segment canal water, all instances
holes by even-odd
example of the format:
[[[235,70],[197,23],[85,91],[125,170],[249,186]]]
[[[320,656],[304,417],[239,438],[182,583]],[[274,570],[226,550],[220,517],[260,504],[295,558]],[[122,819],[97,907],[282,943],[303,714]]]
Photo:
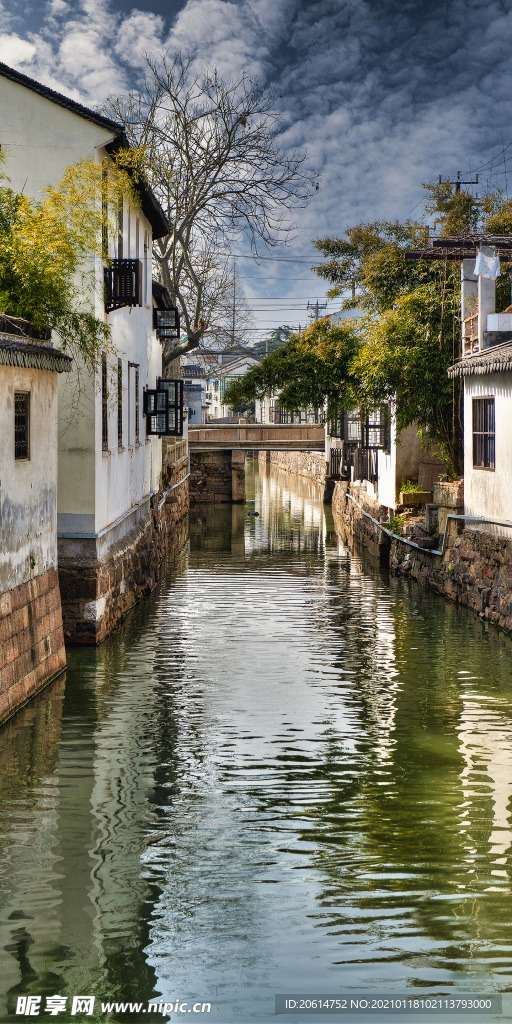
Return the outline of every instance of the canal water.
[[[380,569],[367,554],[344,547],[314,485],[256,464],[247,472],[248,505],[201,509],[192,516],[189,548],[165,572],[157,589],[98,650],[69,650],[67,674],[21,711],[1,730],[0,845],[0,969],[3,1021],[30,1019],[140,1021],[197,1019],[224,1024],[274,1020],[274,995],[460,998],[504,993],[504,1014],[434,1013],[436,1020],[509,1020],[512,1016],[512,689],[512,640],[470,613]],[[418,1020],[419,1010],[389,1015],[380,1010],[319,1016],[294,1012],[276,1020]],[[101,1007],[115,1001],[142,1004],[137,1010]],[[204,1001],[212,1009],[199,1014],[191,1008]]]

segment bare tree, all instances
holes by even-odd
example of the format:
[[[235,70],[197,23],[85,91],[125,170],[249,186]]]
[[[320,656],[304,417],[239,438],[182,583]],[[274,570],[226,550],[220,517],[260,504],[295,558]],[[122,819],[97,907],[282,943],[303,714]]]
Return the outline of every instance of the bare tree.
[[[194,77],[190,61],[177,54],[171,61],[147,59],[148,69],[143,90],[109,101],[108,111],[124,123],[129,142],[138,152],[150,184],[173,225],[170,235],[156,242],[153,255],[159,267],[161,281],[179,305],[188,337],[165,355],[172,359],[198,346],[206,329],[215,327],[217,300],[224,288],[223,273],[231,243],[244,235],[255,253],[259,246],[271,247],[287,235],[289,210],[308,204],[314,188],[314,177],[304,169],[304,157],[281,150],[279,143],[283,125],[273,93],[264,92],[245,71],[235,83],[222,82],[215,70]]]
[[[207,348],[213,343],[217,349],[223,349],[239,345],[247,345],[252,340],[250,333],[254,327],[254,318],[245,298],[241,281],[234,262],[230,272],[226,263],[223,278],[223,288],[216,297],[215,316],[209,320],[212,326],[205,330],[201,343],[201,347]]]

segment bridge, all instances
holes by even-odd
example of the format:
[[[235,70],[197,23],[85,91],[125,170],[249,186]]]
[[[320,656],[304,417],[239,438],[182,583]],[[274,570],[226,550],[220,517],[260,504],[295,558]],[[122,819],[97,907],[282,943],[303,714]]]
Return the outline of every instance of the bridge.
[[[220,424],[210,423],[206,425],[188,425],[188,440],[191,453],[220,450],[260,451],[264,450],[299,451],[305,452],[310,451],[325,452],[325,431],[323,425],[307,424]]]

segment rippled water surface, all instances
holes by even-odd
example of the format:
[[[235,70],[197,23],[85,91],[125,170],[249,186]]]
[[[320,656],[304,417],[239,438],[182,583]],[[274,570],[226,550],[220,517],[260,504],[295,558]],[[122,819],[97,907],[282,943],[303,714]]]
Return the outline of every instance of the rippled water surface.
[[[274,1018],[274,993],[512,993],[511,799],[512,791],[512,640],[415,585],[389,577],[366,555],[345,549],[313,485],[257,467],[248,477],[248,505],[197,511],[191,522],[191,547],[168,569],[158,589],[99,650],[70,650],[67,675],[33,701],[1,730],[0,837],[0,945],[2,1021],[29,1019],[15,1014],[18,996],[41,995],[41,1018],[60,1020],[107,1020],[99,1001],[210,1001],[211,1012],[198,1018],[215,1022],[259,1022]],[[95,995],[93,1015],[69,1014],[73,995]],[[67,997],[66,1012],[45,1016],[45,999],[56,994]],[[150,1021],[141,1010],[109,1013],[110,1020]],[[390,1016],[343,1016],[348,1020],[392,1020]],[[505,1020],[512,1017],[512,996],[504,995]]]

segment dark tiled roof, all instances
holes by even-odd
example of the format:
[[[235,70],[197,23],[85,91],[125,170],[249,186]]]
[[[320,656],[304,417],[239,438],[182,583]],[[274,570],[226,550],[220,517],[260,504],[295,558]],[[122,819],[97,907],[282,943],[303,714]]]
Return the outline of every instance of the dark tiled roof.
[[[123,125],[116,122],[86,107],[4,64],[0,62],[0,75],[29,89],[85,119],[112,133],[117,135],[123,132]]]
[[[448,374],[450,378],[478,375],[486,375],[491,373],[512,371],[512,345],[510,341],[500,345],[493,346],[477,354],[462,358],[458,363],[448,368]]]
[[[21,340],[17,337],[0,332],[0,365],[18,366],[28,368],[33,368],[58,372],[69,372],[71,368],[72,358],[47,344]]]
[[[116,138],[105,147],[110,153],[121,147],[129,147],[123,125],[97,112],[92,110],[0,62],[0,75],[30,90],[113,134]],[[147,182],[140,175],[134,183],[140,197],[142,210],[152,226],[152,235],[154,239],[162,237],[170,232],[170,227],[165,214]]]

